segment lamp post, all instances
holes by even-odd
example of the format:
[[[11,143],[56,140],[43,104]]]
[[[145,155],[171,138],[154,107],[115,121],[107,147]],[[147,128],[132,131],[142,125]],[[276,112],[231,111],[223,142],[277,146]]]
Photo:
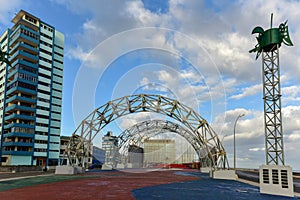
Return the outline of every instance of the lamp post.
[[[229,134],[227,134],[223,136],[221,140],[221,144],[223,145],[223,141],[225,137],[229,136]]]
[[[234,125],[234,170],[236,170],[236,136],[235,138],[236,133],[235,135],[236,126],[238,119],[246,115],[244,114],[240,114],[236,119]]]

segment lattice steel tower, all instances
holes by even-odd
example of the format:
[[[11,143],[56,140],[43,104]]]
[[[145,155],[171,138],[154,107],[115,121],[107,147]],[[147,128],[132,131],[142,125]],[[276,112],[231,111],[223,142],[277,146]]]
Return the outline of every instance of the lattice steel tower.
[[[289,36],[287,22],[280,24],[279,28],[272,28],[273,14],[271,14],[271,28],[265,31],[260,27],[255,27],[252,32],[252,34],[258,33],[257,39],[258,43],[253,49],[248,52],[257,52],[256,60],[262,52],[262,68],[264,109],[265,135],[266,163],[268,165],[272,164],[279,165],[285,165],[284,158],[283,136],[282,129],[281,101],[280,80],[279,50],[282,42],[289,46],[293,45]]]

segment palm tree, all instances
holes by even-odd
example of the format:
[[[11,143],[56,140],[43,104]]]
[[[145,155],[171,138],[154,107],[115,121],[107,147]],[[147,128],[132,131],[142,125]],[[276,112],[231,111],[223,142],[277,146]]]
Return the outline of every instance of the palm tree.
[[[3,52],[0,50],[0,62],[4,62],[8,64],[9,65],[11,65],[10,62],[6,56],[9,55],[7,53]]]

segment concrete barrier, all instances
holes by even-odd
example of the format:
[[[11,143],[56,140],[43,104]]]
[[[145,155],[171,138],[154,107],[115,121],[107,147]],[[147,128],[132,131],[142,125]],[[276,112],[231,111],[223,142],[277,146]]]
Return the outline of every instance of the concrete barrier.
[[[234,180],[237,180],[238,178],[235,172],[235,170],[217,170],[213,172],[213,178],[216,179]]]
[[[211,167],[201,167],[200,170],[200,172],[205,173],[209,173],[211,171]]]
[[[260,182],[260,193],[276,195],[292,197],[294,196],[293,178],[292,169],[290,166],[268,165],[262,165],[259,170]]]
[[[71,166],[63,165],[61,166],[56,166],[55,174],[60,174],[69,175],[80,174],[85,172],[85,169],[83,167],[75,166]]]

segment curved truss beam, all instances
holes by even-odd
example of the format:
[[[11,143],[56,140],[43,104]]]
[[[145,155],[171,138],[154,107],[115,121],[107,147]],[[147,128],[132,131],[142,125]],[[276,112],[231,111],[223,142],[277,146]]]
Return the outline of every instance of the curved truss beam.
[[[82,121],[73,134],[80,136],[91,142],[101,129],[114,120],[118,118],[129,114],[143,112],[153,112],[162,114],[170,117],[178,121],[185,126],[192,132],[197,140],[193,143],[206,149],[206,153],[213,159],[212,167],[215,169],[219,167],[224,169],[227,163],[228,164],[225,151],[217,135],[209,125],[205,119],[192,109],[176,100],[164,96],[156,95],[138,94],[140,95],[134,95],[122,97],[115,100],[110,101],[107,103],[96,109]],[[71,156],[68,152],[69,157]]]
[[[203,155],[200,157],[204,157],[208,154],[204,154],[203,147],[199,146],[195,141],[197,141],[197,138],[186,128],[175,123],[170,121],[160,120],[149,120],[137,124],[125,130],[118,136],[118,140],[119,142],[118,147],[121,148],[125,146],[130,145],[129,143],[136,144],[140,143],[149,138],[161,133],[165,133],[170,132],[179,134],[181,136],[187,140],[193,147],[198,154],[199,155]]]
[[[185,138],[188,143],[192,146],[199,157],[200,162],[201,160],[202,167],[207,167],[211,166],[212,161],[211,160],[206,152],[206,149],[198,145],[200,144],[194,141],[198,140],[197,139],[194,134],[184,127],[171,121],[159,120],[149,120],[137,124],[123,131],[118,137],[118,149],[123,149],[124,154],[126,154],[125,152],[132,143],[136,145],[142,143],[146,140],[150,138],[159,134],[168,133],[170,132],[175,133]]]

